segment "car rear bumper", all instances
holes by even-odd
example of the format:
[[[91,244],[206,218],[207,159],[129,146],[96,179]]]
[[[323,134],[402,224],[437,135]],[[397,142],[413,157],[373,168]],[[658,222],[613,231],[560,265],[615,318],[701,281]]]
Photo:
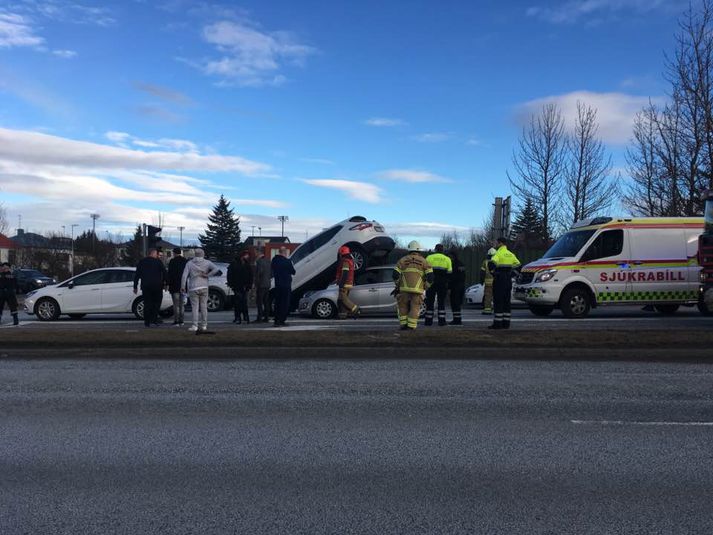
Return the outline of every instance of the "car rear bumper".
[[[393,239],[387,236],[378,236],[368,241],[363,243],[363,247],[368,254],[386,254],[393,250],[395,246],[395,243]]]

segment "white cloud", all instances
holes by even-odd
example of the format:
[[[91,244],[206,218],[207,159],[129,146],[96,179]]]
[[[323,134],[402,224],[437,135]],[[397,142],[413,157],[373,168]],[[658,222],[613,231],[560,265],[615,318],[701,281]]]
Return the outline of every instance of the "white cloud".
[[[451,138],[451,134],[443,132],[432,132],[430,133],[426,133],[414,136],[413,137],[414,140],[423,143],[437,143],[445,141]]]
[[[369,183],[339,179],[306,179],[302,182],[315,186],[324,188],[335,189],[344,192],[351,198],[362,201],[375,204],[382,201],[381,195],[382,191],[379,187]]]
[[[31,162],[37,164],[109,169],[191,170],[212,171],[233,171],[249,175],[264,173],[270,169],[268,165],[235,156],[203,155],[193,152],[139,151],[58,137],[35,132],[0,128],[0,159],[18,162]]]
[[[177,152],[199,153],[198,147],[195,143],[188,140],[168,138],[163,138],[156,140],[148,140],[139,138],[124,132],[111,131],[104,134],[106,138],[116,144],[124,148],[128,148],[131,145],[142,148],[147,148],[164,149]]]
[[[526,124],[532,114],[538,114],[544,105],[552,103],[557,104],[569,126],[573,125],[577,112],[577,102],[580,101],[596,109],[599,126],[599,134],[604,142],[616,145],[627,144],[632,134],[633,122],[636,114],[649,103],[649,97],[637,96],[620,93],[598,93],[586,91],[576,91],[567,94],[550,96],[530,101],[520,106],[516,113],[519,123]],[[652,98],[653,103],[662,102],[662,98]]]
[[[527,15],[555,24],[572,24],[584,19],[588,22],[598,22],[605,18],[623,14],[632,13],[642,15],[658,10],[663,10],[671,12],[678,12],[688,4],[685,0],[569,0],[553,6],[554,2],[546,6],[532,6],[526,10]]]
[[[188,63],[200,68],[205,74],[220,77],[225,84],[233,84],[245,86],[281,85],[287,78],[281,72],[286,65],[302,65],[307,57],[316,53],[316,48],[299,43],[290,33],[282,31],[268,33],[257,29],[254,24],[224,20],[203,27],[203,39],[214,46],[222,55],[218,58],[209,59],[198,62],[192,61]]]
[[[426,171],[399,169],[393,169],[380,172],[376,175],[380,178],[388,180],[399,181],[413,183],[423,183],[436,182],[438,183],[451,182],[451,180],[433,173]]]
[[[466,227],[438,222],[387,222],[385,225],[386,231],[392,235],[403,237],[428,238],[440,238],[444,233],[457,232],[462,235],[470,230]]]
[[[367,119],[364,123],[369,126],[380,127],[388,127],[403,126],[407,124],[406,122],[400,119],[377,117]]]
[[[77,51],[62,49],[52,50],[52,54],[61,58],[66,59],[71,59],[77,56]]]
[[[16,13],[0,12],[0,48],[25,47],[32,47],[37,48],[42,46],[44,42],[44,38],[36,35],[29,19]]]

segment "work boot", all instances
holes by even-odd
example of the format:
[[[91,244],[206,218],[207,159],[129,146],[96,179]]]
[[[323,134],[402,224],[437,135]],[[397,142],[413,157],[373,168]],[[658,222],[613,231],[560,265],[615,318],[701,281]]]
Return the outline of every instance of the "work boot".
[[[244,319],[246,323],[246,324],[250,324],[250,322],[249,315],[247,314],[244,315]]]
[[[458,318],[459,319],[454,318],[451,322],[448,323],[451,325],[462,325],[462,319]]]
[[[425,319],[424,324],[426,326],[432,326],[433,324],[433,319]]]
[[[492,315],[492,310],[483,310],[481,314],[484,315]]]
[[[401,325],[399,329],[403,331],[408,330],[408,326],[406,325]]]
[[[438,322],[438,326],[446,326],[447,324],[445,319],[439,319]]]
[[[495,323],[491,325],[486,328],[494,330],[499,330],[503,328],[499,323]]]
[[[504,321],[503,324],[502,328],[505,329],[509,329],[510,327],[510,322],[508,321]]]
[[[19,320],[17,312],[12,314],[13,318],[13,325],[18,326],[19,324]]]

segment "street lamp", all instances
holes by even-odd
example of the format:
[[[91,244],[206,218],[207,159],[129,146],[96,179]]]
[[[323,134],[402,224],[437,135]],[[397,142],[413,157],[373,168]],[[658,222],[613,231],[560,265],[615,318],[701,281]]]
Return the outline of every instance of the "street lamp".
[[[71,276],[74,276],[74,228],[80,225],[76,224],[72,224],[71,227],[71,249],[70,266],[70,270]]]
[[[284,237],[284,226],[285,222],[289,220],[289,217],[285,215],[280,215],[282,216],[278,216],[278,220],[281,222],[281,226],[282,230],[281,233],[281,237],[285,238]]]
[[[182,238],[182,233],[185,228],[185,226],[180,226],[176,228],[179,230],[180,236],[180,245],[178,245],[182,248],[183,247]]]

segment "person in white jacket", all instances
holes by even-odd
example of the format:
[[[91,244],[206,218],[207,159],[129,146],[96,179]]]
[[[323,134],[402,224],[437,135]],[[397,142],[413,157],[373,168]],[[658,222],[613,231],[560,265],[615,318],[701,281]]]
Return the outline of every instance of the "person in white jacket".
[[[188,331],[194,331],[198,334],[207,333],[207,304],[209,292],[209,277],[222,274],[220,269],[210,261],[204,258],[204,251],[201,249],[196,249],[194,253],[194,258],[187,262],[183,272],[181,284],[181,289],[187,289],[192,308],[193,324]]]

